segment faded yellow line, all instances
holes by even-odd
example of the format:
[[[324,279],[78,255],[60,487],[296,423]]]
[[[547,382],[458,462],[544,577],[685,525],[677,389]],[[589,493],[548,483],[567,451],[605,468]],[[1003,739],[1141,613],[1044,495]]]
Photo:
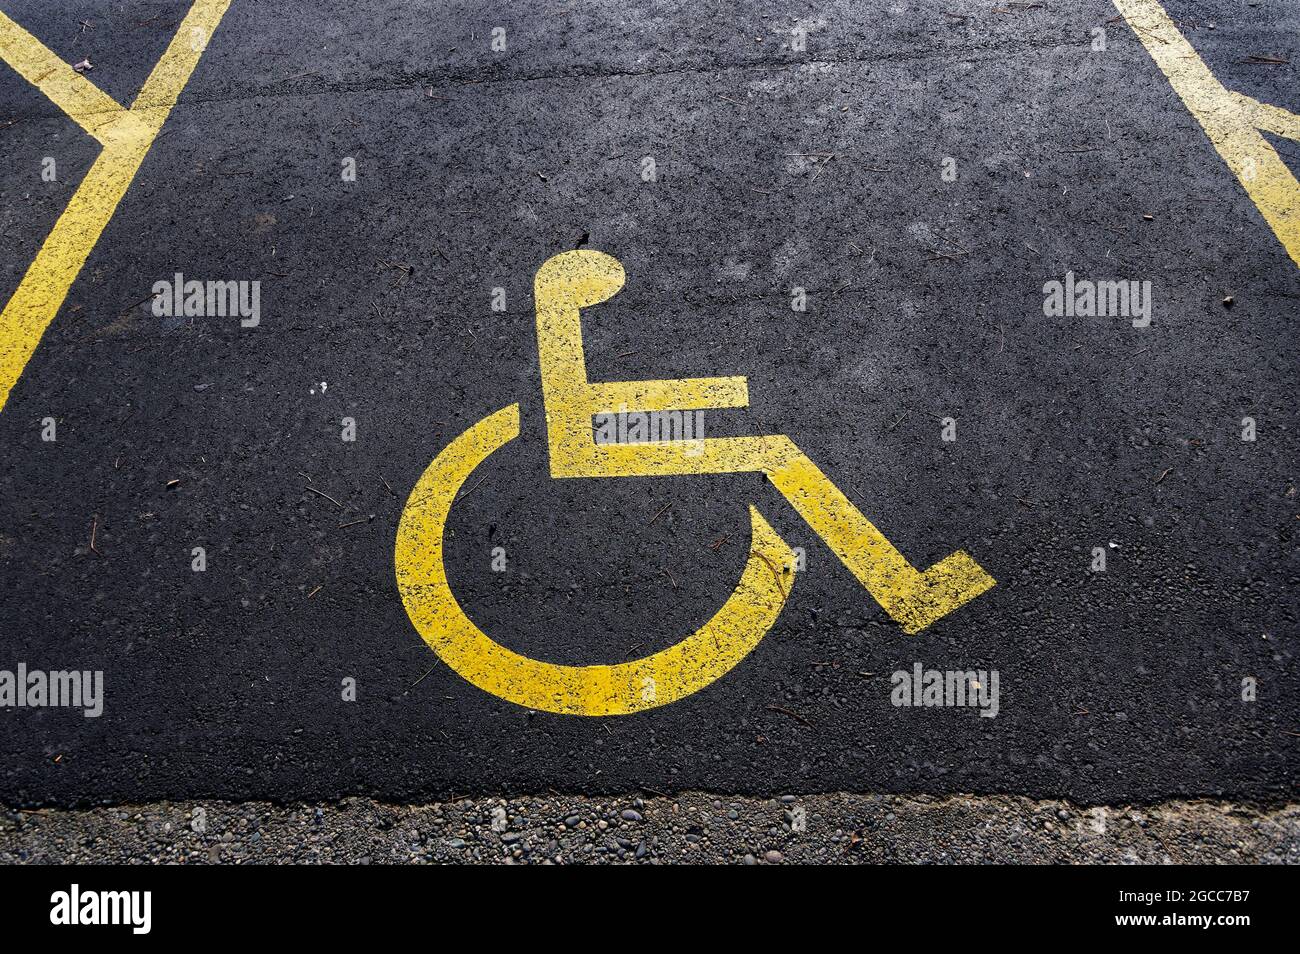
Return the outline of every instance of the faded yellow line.
[[[1224,88],[1179,30],[1157,0],[1112,0],[1216,149],[1236,177],[1295,263],[1300,267],[1300,184],[1259,130],[1263,129],[1292,138],[1300,138],[1300,117],[1280,108],[1264,104]]]
[[[68,67],[65,72],[49,63],[50,52],[11,19],[0,13],[0,56],[105,146],[83,179],[0,316],[0,411],[4,407],[12,390],[138,170],[231,0],[196,0],[128,111]]]
[[[1237,93],[1237,98],[1243,110],[1253,123],[1260,129],[1295,140],[1300,141],[1300,116],[1282,108],[1262,103],[1252,98]]]

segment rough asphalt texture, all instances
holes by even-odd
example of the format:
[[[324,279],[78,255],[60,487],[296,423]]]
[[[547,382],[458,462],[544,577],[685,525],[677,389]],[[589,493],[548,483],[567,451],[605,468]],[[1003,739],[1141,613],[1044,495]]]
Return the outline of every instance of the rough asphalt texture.
[[[237,804],[183,802],[74,811],[44,809],[0,813],[0,864],[25,863],[454,863],[914,863],[1300,864],[1300,806],[1271,809],[1206,802],[1170,802],[1152,806],[1080,807],[1069,803],[1012,797],[823,795],[758,799],[687,792],[678,796],[602,800],[570,796],[459,800],[443,804],[404,806],[353,798],[334,805],[281,807],[262,802]]]
[[[1082,813],[1015,800],[888,799],[892,794],[1011,794],[1090,806],[1218,796],[1278,807],[1295,793],[1300,704],[1296,673],[1296,268],[1111,4],[1084,0],[998,13],[991,2],[899,3],[681,4],[411,4],[374,0],[236,0],[162,134],[0,417],[0,667],[104,669],[108,701],[99,720],[60,710],[0,711],[0,803],[29,806],[211,799],[422,801],[563,791],[568,797],[510,801],[528,857],[618,857],[616,838],[640,844],[638,825],[598,826],[628,792],[710,790],[752,795],[647,802],[655,857],[1002,857],[1227,858],[1295,861],[1295,807],[1256,811],[1197,805],[1115,811],[1109,838],[1090,842]],[[786,432],[922,567],[964,546],[1000,583],[918,637],[905,637],[767,486],[749,477],[554,481],[546,476],[531,297],[532,272],[549,256],[580,244],[618,256],[630,277],[624,293],[585,319],[593,379],[747,374],[752,408],[707,418],[708,434]],[[734,585],[747,550],[746,503],[754,501],[809,562],[778,625],[734,672],[687,700],[634,718],[593,720],[528,712],[478,691],[441,665],[408,624],[393,581],[393,536],[406,494],[435,454],[474,421],[518,399],[525,432],[453,513],[451,584],[476,622],[512,648],[558,662],[611,662],[664,647],[706,620]],[[84,857],[83,830],[99,849],[149,857],[287,857],[356,849],[374,857],[513,857],[499,837],[480,839],[488,800],[410,809],[347,801],[337,830],[315,824],[310,809],[213,808],[216,841],[180,833],[187,804],[71,815],[63,842],[42,839],[42,814],[26,815],[3,839],[9,856]],[[0,64],[0,203],[0,301],[8,298],[95,152],[92,141]],[[1,7],[117,98],[128,102],[171,36],[185,3],[3,0]],[[1169,0],[1191,41],[1230,88],[1299,110],[1300,12],[1293,3]],[[1042,284],[1072,269],[1082,277],[1152,280],[1156,313],[1149,329],[1118,318],[1044,318]],[[191,278],[261,280],[263,321],[156,319],[142,299],[179,269]],[[1001,713],[891,707],[889,673],[924,667],[1000,670]],[[810,840],[786,837],[774,791],[882,793],[808,799]],[[1014,845],[979,828],[989,812],[1020,820]],[[1093,546],[1109,547],[1108,572],[1089,573]],[[806,54],[788,49],[793,24],[809,29]],[[949,813],[934,842],[920,834],[935,811]],[[580,805],[587,829],[562,828],[569,804]],[[45,155],[59,158],[59,182],[39,180]],[[1255,444],[1238,439],[1245,415],[1260,421]],[[190,572],[192,547],[207,547],[209,570]],[[59,419],[58,442],[40,441],[43,417]],[[807,313],[789,309],[792,287],[808,289]],[[505,26],[508,52],[489,50],[492,27]],[[506,547],[508,571],[490,572],[493,547]],[[958,420],[958,441],[939,440],[943,417]],[[357,182],[340,181],[342,158],[357,159]],[[508,311],[490,311],[492,288],[506,289]],[[357,442],[340,440],[341,418],[356,419]],[[1258,702],[1241,701],[1245,676],[1258,680]],[[1108,29],[1106,53],[1089,49],[1096,26]],[[358,701],[341,701],[343,679],[357,679]],[[1300,169],[1295,142],[1276,145]]]

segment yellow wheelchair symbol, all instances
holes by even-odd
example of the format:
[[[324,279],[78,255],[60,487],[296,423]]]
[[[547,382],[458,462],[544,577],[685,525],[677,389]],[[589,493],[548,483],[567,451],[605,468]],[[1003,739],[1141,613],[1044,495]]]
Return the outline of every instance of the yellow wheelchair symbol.
[[[553,256],[536,273],[534,285],[538,343],[551,477],[631,477],[762,472],[905,632],[914,634],[992,587],[995,582],[964,550],[955,552],[923,572],[917,570],[788,437],[776,435],[612,444],[597,443],[593,434],[594,416],[630,412],[660,412],[747,407],[748,391],[745,377],[596,382],[587,380],[580,311],[609,300],[624,286],[625,273],[617,259],[594,250],[577,250]],[[593,716],[627,714],[674,702],[709,685],[739,663],[773,626],[792,590],[794,553],[754,506],[750,504],[751,542],[745,569],[731,596],[707,623],[677,644],[641,659],[614,665],[569,666],[543,662],[511,651],[488,637],[465,615],[450,588],[444,564],[443,534],[455,497],[477,467],[520,434],[519,404],[512,404],[478,421],[441,451],[418,480],[403,510],[395,547],[396,579],[408,616],[425,642],[457,673],[475,686],[520,706],[559,713]]]

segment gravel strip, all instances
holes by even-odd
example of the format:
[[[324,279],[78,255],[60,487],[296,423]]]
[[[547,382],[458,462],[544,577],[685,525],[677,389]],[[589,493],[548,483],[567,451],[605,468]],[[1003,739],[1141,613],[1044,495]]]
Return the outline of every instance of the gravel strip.
[[[6,809],[0,812],[0,863],[854,863],[1300,863],[1300,804],[1271,808],[1210,801],[1173,801],[1155,805],[1080,808],[1069,803],[1004,796],[933,797],[826,794],[759,799],[685,792],[675,797],[618,798],[575,796],[464,799],[427,805],[391,805],[356,797],[317,806],[193,801],[84,809]]]

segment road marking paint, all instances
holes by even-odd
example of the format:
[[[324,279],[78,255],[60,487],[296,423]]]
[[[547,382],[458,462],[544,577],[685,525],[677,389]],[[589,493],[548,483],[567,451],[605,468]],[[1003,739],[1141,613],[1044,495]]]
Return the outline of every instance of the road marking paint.
[[[1112,0],[1204,131],[1219,154],[1236,176],[1294,262],[1300,267],[1300,183],[1260,132],[1260,129],[1300,141],[1300,116],[1226,89],[1215,77],[1157,0]]]
[[[103,149],[83,179],[0,316],[0,411],[4,407],[12,390],[146,156],[229,5],[231,0],[196,0],[128,111],[102,92],[84,76],[76,73],[9,17],[0,12],[0,57],[103,145]]]
[[[919,631],[996,584],[964,550],[955,553],[920,573],[789,438],[781,435],[605,445],[594,442],[593,415],[614,411],[677,411],[748,406],[747,379],[735,377],[593,383],[587,380],[580,311],[610,299],[623,287],[625,274],[618,260],[590,249],[552,256],[536,273],[535,290],[539,354],[552,477],[622,477],[762,472],[880,604],[909,634]],[[394,549],[396,580],[407,614],[425,643],[457,673],[478,688],[524,707],[585,716],[629,714],[673,702],[706,687],[732,669],[758,644],[779,616],[794,586],[795,553],[750,504],[751,543],[741,581],[709,622],[674,646],[638,660],[615,665],[571,666],[548,663],[515,653],[491,639],[470,620],[453,595],[446,575],[444,538],[451,508],[475,469],[520,434],[518,403],[481,419],[444,448],[423,472],[403,508]]]
[[[795,555],[755,508],[750,506],[751,544],[743,575],[730,597],[708,623],[673,646],[640,659],[615,665],[569,666],[543,662],[512,652],[483,633],[464,612],[451,591],[445,571],[444,536],[449,513],[456,496],[479,464],[519,435],[519,407],[516,403],[485,418],[454,439],[432,462],[414,487],[400,520],[395,551],[397,585],[410,620],[430,648],[458,674],[482,690],[524,707],[565,714],[595,716],[630,714],[674,702],[709,685],[733,668],[757,645],[779,616],[792,588],[771,567],[793,568]]]
[[[111,137],[105,130],[123,119],[132,120],[127,111],[86,77],[80,74],[0,10],[0,58],[6,62],[24,79],[41,90],[60,110],[104,145],[109,145]]]
[[[551,473],[555,477],[620,477],[763,472],[875,599],[909,633],[917,632],[994,586],[994,580],[964,551],[955,552],[923,573],[919,572],[788,437],[777,435],[621,444],[596,444],[593,434],[592,416],[612,412],[638,413],[746,407],[748,403],[747,379],[740,377],[590,383],[587,377],[581,332],[581,310],[611,299],[625,284],[622,266],[608,255],[592,250],[577,250],[552,257],[539,269],[535,281],[539,357],[547,423]]]

